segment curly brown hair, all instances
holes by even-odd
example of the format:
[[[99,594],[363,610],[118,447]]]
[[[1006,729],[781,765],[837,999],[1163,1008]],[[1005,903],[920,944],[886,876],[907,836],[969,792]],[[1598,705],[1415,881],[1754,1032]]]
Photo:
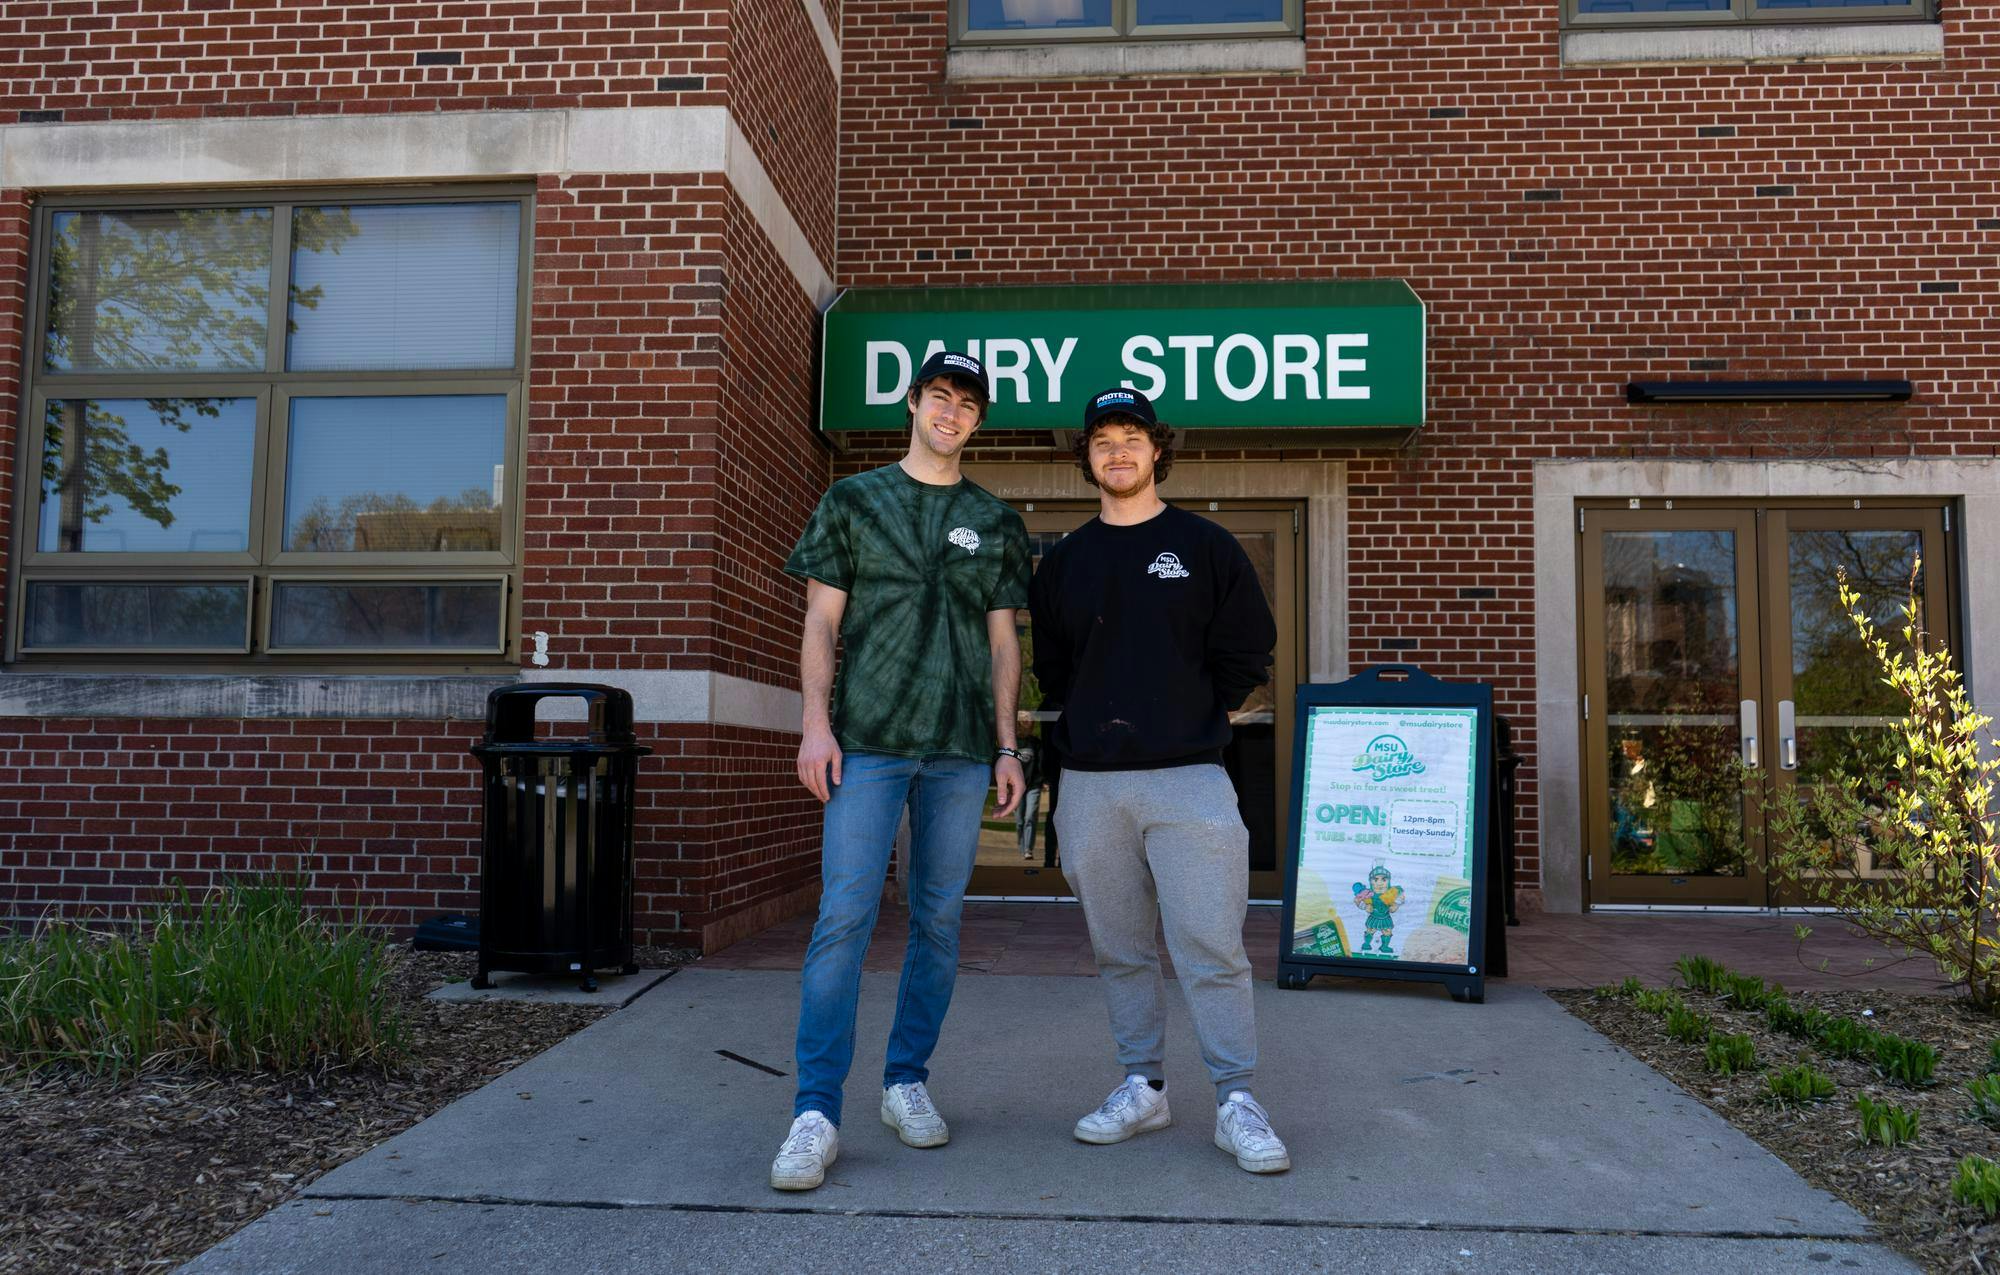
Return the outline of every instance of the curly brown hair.
[[[1074,452],[1079,467],[1087,482],[1094,486],[1099,485],[1089,462],[1090,441],[1098,430],[1109,424],[1121,424],[1146,430],[1158,453],[1154,466],[1153,476],[1156,484],[1164,482],[1170,473],[1175,455],[1172,428],[1165,423],[1155,422],[1150,425],[1134,416],[1113,413],[1102,418],[1075,435]]]

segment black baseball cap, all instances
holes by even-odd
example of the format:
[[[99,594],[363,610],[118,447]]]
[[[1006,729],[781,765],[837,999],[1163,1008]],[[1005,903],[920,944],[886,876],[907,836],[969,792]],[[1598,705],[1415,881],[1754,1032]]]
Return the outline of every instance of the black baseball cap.
[[[991,402],[987,371],[983,363],[975,357],[959,351],[942,350],[927,358],[912,383],[913,388],[922,386],[939,376],[949,376],[963,383],[969,388],[976,387],[976,392],[982,401]]]
[[[1151,400],[1138,389],[1119,387],[1099,392],[1090,399],[1084,413],[1084,429],[1088,431],[1104,418],[1115,415],[1131,416],[1149,427],[1157,425],[1157,416]]]

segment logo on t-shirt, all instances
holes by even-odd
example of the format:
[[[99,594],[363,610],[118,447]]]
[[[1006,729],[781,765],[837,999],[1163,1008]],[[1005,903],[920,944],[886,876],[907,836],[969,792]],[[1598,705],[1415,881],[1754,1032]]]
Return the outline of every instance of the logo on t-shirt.
[[[947,539],[950,544],[963,548],[969,554],[976,554],[981,542],[979,535],[973,529],[961,526],[949,531]]]
[[[1158,555],[1153,563],[1148,566],[1147,572],[1163,579],[1171,579],[1188,578],[1190,574],[1182,564],[1177,555],[1171,552],[1163,552]]]

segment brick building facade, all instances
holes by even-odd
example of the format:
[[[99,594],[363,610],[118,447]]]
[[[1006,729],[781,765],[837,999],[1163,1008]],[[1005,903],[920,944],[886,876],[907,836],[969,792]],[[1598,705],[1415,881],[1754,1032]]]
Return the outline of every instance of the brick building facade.
[[[2000,549],[2000,438],[1989,358],[2000,208],[1993,13],[1983,6],[1819,26],[1763,20],[1683,32],[1591,23],[1574,11],[1306,2],[1293,30],[1224,39],[982,43],[946,0],[754,0],[669,7],[615,0],[319,5],[88,0],[0,6],[0,534],[8,537],[7,666],[0,673],[0,916],[131,905],[170,878],[297,864],[329,895],[358,893],[394,924],[476,904],[478,820],[468,745],[486,692],[519,676],[611,681],[634,690],[651,747],[640,825],[638,914],[647,937],[720,946],[809,905],[816,878],[817,809],[792,777],[800,591],[778,568],[829,479],[896,454],[894,434],[820,432],[818,314],[841,289],[1399,279],[1425,303],[1424,427],[1387,436],[1199,430],[1164,493],[1174,499],[1297,512],[1298,681],[1386,662],[1492,683],[1523,755],[1518,881],[1552,908],[1684,902],[1762,906],[1755,866],[1679,863],[1681,793],[1632,787],[1659,730],[1705,729],[1770,670],[1812,662],[1768,620],[1788,607],[1785,535],[1880,533],[1934,550],[1927,585],[1985,703],[2000,683],[2000,600],[1966,567]],[[495,649],[286,652],[270,597],[346,569],[257,539],[188,572],[248,581],[243,650],[187,653],[36,639],[28,591],[170,578],[173,558],[92,563],[89,542],[36,542],[56,498],[56,445],[31,438],[59,404],[195,392],[196,372],[155,362],[91,381],[49,354],[50,242],[95,208],[453,205],[490,195],[526,209],[521,359],[491,375],[519,380],[493,577],[507,590]],[[1736,627],[1707,702],[1615,702],[1666,664],[1691,686],[1687,582],[1615,583],[1604,554],[1650,534],[1663,555],[1736,527],[1717,615]],[[1006,427],[1004,404],[968,456],[972,476],[1023,506],[1088,498],[1056,438]],[[1627,386],[1686,381],[1807,383],[1773,402],[1637,402]],[[333,384],[294,371],[280,332],[243,380],[242,401],[296,402]],[[1910,381],[1909,401],[1826,401],[1827,381]],[[459,578],[443,555],[399,560],[398,577]],[[261,519],[288,479],[274,467],[250,488]],[[285,427],[261,406],[260,440]]]

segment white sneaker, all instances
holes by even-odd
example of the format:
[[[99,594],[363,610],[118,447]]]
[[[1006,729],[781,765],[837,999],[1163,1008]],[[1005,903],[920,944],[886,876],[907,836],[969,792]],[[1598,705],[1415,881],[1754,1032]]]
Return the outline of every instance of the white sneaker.
[[[771,1187],[780,1190],[809,1190],[821,1186],[827,1169],[835,1162],[838,1152],[837,1128],[820,1111],[807,1111],[796,1118],[773,1163],[771,1174]]]
[[[900,1140],[906,1145],[916,1148],[930,1148],[945,1145],[949,1140],[949,1130],[945,1122],[934,1106],[922,1081],[890,1086],[884,1090],[880,1112],[883,1123],[896,1129]]]
[[[1134,1074],[1113,1091],[1098,1109],[1079,1120],[1074,1129],[1075,1139],[1087,1143],[1105,1145],[1121,1142],[1139,1133],[1165,1128],[1172,1124],[1165,1091],[1153,1089],[1146,1077]]]
[[[1247,1092],[1236,1091],[1218,1108],[1214,1139],[1216,1146],[1234,1155],[1240,1168],[1253,1173],[1276,1173],[1289,1169],[1290,1161],[1287,1149],[1271,1128],[1266,1112]]]

